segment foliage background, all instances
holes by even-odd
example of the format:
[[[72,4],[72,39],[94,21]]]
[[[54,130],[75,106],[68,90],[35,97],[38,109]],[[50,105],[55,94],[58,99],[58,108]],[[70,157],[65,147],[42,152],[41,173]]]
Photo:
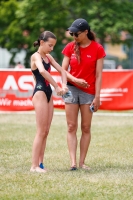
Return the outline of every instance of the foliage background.
[[[18,52],[23,48],[26,52],[25,65],[29,68],[29,60],[31,55],[35,50],[33,47],[33,42],[38,39],[38,37],[43,30],[49,30],[55,33],[57,37],[58,41],[53,52],[53,55],[60,64],[62,57],[61,52],[64,46],[71,38],[66,37],[66,30],[70,25],[76,18],[85,18],[90,25],[92,30],[96,33],[98,39],[101,44],[104,44],[105,40],[107,43],[107,35],[109,38],[109,42],[114,43],[126,43],[129,47],[132,46],[133,24],[132,16],[133,4],[133,0],[104,0],[100,1],[96,0],[81,0],[78,2],[75,0],[44,0],[46,1],[38,0],[0,0],[0,46],[8,49],[13,55],[10,61],[11,64],[14,64],[14,58],[17,52]],[[120,38],[121,31],[127,31],[127,38],[123,42]]]

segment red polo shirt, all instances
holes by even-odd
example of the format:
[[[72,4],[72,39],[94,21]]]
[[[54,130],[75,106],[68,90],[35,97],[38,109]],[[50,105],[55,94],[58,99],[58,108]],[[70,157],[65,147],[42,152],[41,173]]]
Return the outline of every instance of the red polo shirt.
[[[78,61],[74,52],[74,42],[69,42],[63,50],[62,53],[66,56],[70,58],[70,74],[77,78],[81,78],[87,81],[90,86],[91,87],[86,88],[82,88],[76,85],[72,82],[72,84],[79,88],[83,91],[90,94],[95,94],[95,84],[96,66],[97,60],[106,56],[105,52],[101,44],[98,43],[94,41],[91,41],[91,44],[88,46],[84,48],[83,47],[79,47],[80,49],[80,63],[78,63]]]

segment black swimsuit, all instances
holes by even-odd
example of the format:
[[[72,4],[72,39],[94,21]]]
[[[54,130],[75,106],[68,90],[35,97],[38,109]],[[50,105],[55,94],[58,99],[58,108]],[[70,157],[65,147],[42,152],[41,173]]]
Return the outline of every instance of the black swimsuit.
[[[49,103],[52,94],[52,90],[50,85],[48,81],[41,75],[38,69],[38,67],[36,70],[32,70],[32,74],[33,73],[36,80],[36,84],[33,92],[33,97],[34,95],[37,91],[42,91],[46,94],[47,100]],[[45,63],[45,62],[42,57],[42,63],[46,71],[48,71],[50,74],[50,70],[51,68],[50,63]]]

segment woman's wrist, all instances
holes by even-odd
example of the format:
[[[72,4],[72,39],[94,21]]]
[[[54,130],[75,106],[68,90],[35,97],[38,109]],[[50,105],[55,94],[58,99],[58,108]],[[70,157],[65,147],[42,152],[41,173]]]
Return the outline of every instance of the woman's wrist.
[[[72,82],[77,83],[77,78],[73,77]]]
[[[95,95],[95,99],[100,99],[100,95]]]

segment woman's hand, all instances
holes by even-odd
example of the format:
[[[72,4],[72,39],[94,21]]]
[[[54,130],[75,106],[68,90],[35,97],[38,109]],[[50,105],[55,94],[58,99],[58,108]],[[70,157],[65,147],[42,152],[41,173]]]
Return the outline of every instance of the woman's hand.
[[[67,93],[69,89],[68,88],[66,85],[67,84],[62,84],[63,95]]]
[[[77,85],[84,88],[88,88],[89,86],[89,84],[83,79],[75,78],[74,83],[76,83],[76,85]]]
[[[94,112],[95,112],[99,109],[100,105],[100,97],[95,97],[91,105],[95,106],[94,107]]]

